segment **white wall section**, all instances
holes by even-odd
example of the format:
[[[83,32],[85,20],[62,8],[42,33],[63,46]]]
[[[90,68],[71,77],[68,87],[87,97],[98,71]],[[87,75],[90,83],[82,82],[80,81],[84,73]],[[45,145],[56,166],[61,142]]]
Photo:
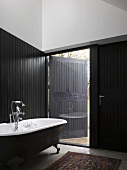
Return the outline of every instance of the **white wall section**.
[[[42,0],[0,0],[0,27],[4,29],[14,35],[32,45],[36,47],[37,48],[42,49]]]
[[[42,35],[43,51],[59,48],[76,44],[79,44],[93,41],[108,38],[127,34],[127,12],[117,7],[107,3],[101,0],[47,0],[42,0],[42,26],[43,24],[42,31]]]
[[[71,46],[79,44],[89,44],[90,42],[109,38],[123,35],[127,35],[127,11],[122,9],[125,5],[126,0],[120,0],[122,1],[116,0],[0,0],[0,27],[4,29],[23,40],[36,47],[44,51]]]

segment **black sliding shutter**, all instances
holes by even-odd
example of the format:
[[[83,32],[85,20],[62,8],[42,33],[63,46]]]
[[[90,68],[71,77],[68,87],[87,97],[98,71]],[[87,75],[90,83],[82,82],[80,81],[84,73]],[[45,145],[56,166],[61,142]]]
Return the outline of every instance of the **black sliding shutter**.
[[[66,119],[68,123],[65,127],[64,132],[61,137],[62,138],[79,137],[83,137],[87,136],[87,60],[83,60],[68,58],[54,57],[50,57],[50,114],[49,112],[50,117]]]

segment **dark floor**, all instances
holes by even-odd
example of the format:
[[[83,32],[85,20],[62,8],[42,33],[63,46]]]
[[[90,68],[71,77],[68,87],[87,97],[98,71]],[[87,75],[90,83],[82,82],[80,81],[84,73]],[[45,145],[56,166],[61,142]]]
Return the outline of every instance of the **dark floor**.
[[[96,149],[92,149],[83,147],[79,147],[66,145],[59,144],[60,149],[61,149],[59,154],[56,154],[56,149],[53,147],[51,147],[42,152],[38,154],[28,161],[22,164],[22,166],[20,166],[19,170],[43,170],[48,166],[57,160],[61,157],[66,153],[69,151],[78,152],[88,154],[92,154],[96,155],[105,156],[113,158],[122,159],[122,164],[121,162],[120,169],[118,170],[127,170],[127,153],[118,152],[112,151],[102,150]],[[6,167],[0,167],[0,170],[10,170]],[[17,170],[16,168],[15,170]]]
[[[127,170],[127,153],[116,152],[103,150],[92,149],[83,147],[79,147],[66,145],[59,145],[60,149],[61,149],[59,154],[55,154],[56,150],[54,147],[52,147],[44,151],[37,155],[32,159],[19,169],[22,170],[42,170],[58,159],[63,156],[66,152],[71,151],[83,153],[98,155],[105,156],[109,157],[114,158],[122,159],[122,164],[121,162],[120,170]]]

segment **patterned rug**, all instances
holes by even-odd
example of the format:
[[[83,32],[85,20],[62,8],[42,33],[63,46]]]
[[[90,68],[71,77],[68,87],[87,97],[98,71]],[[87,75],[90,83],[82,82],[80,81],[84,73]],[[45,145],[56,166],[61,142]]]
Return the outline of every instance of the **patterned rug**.
[[[67,152],[65,155],[54,163],[52,164],[47,168],[44,170],[118,170],[121,162],[121,160],[117,159],[110,158],[98,156],[87,154],[78,153],[72,152]]]

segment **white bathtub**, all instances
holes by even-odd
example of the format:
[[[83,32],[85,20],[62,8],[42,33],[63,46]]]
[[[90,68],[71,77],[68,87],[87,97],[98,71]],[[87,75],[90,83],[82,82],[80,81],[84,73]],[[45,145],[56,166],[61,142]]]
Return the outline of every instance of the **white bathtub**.
[[[62,119],[46,118],[37,118],[35,119],[29,119],[21,121],[18,124],[18,131],[15,131],[15,124],[13,123],[4,123],[0,124],[0,136],[9,136],[18,135],[30,133],[44,129],[45,129],[56,126],[64,124],[68,123],[67,122],[67,121]]]
[[[63,125],[67,123],[67,121],[62,119],[46,118],[37,118],[35,119],[31,119],[20,121],[18,127],[18,131],[15,131],[15,124],[13,123],[4,123],[0,124],[0,153],[1,151],[0,158],[0,163],[3,162],[7,162],[14,157],[20,157],[24,159],[26,159],[37,153],[42,151],[46,149],[51,146],[55,146],[58,154],[60,149],[56,146],[59,142],[59,137],[63,127]]]

